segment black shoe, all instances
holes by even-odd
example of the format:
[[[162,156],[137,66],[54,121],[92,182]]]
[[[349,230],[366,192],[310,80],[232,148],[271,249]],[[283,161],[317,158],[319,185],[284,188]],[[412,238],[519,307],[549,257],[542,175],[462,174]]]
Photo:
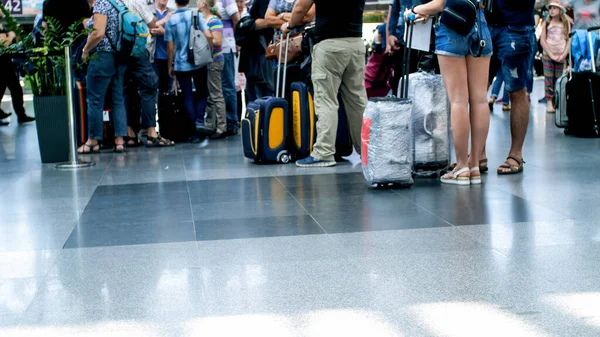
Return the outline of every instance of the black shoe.
[[[219,133],[215,132],[209,137],[212,141],[213,140],[223,139],[227,137],[227,134],[225,133]]]
[[[230,128],[232,129],[228,129],[225,133],[225,135],[229,137],[230,136],[237,136],[239,132],[239,129],[237,128]]]
[[[27,116],[28,115],[18,116],[18,123],[21,124],[35,121],[35,118]]]
[[[542,99],[538,100],[538,103],[543,104],[547,103],[547,99],[545,98],[540,98]]]
[[[11,116],[13,114],[11,113],[7,113],[2,110],[0,110],[0,120],[3,119],[5,119]]]
[[[0,126],[8,126],[9,124],[9,122],[0,121]]]

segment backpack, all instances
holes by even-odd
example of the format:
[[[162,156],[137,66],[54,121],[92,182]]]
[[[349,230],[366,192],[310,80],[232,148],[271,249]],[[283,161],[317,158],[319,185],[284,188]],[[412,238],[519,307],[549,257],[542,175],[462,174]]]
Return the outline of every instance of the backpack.
[[[143,21],[141,17],[132,12],[124,5],[120,5],[114,0],[108,0],[119,13],[119,29],[118,40],[116,44],[111,41],[118,55],[122,57],[130,57],[140,58],[147,55],[146,47],[147,39],[150,34],[147,24]]]
[[[189,41],[188,58],[188,62],[197,67],[203,67],[212,63],[213,61],[212,49],[206,36],[199,26],[199,20],[198,16],[199,14],[197,10],[191,10],[191,23]]]

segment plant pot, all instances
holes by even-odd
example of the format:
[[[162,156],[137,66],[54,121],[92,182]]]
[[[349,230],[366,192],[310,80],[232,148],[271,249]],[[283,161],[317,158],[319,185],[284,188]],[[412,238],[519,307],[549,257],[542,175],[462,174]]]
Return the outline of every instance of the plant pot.
[[[68,107],[68,101],[66,96],[34,96],[33,100],[40,153],[42,163],[52,163],[65,162],[69,160],[69,150]]]

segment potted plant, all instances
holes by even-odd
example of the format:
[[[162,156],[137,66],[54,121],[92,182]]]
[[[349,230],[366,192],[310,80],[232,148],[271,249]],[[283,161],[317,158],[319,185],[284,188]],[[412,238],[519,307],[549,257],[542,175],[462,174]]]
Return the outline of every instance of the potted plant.
[[[68,106],[65,69],[65,47],[72,47],[73,43],[81,37],[87,35],[89,31],[81,29],[83,19],[64,30],[54,18],[45,18],[47,27],[43,34],[40,45],[36,47],[32,33],[27,35],[6,9],[0,2],[0,9],[4,13],[6,30],[15,32],[19,42],[8,47],[0,47],[0,55],[7,53],[14,55],[13,59],[21,64],[26,80],[32,91],[39,147],[42,163],[52,163],[69,161],[69,153]]]

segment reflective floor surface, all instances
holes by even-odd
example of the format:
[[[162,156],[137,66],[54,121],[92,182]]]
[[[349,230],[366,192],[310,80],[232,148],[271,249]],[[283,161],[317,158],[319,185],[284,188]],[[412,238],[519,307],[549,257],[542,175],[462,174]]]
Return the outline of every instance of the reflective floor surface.
[[[503,162],[509,147],[508,115],[497,105],[492,120],[488,147],[491,171],[481,187],[442,186],[435,180],[419,180],[412,189],[380,191],[365,186],[357,156],[334,168],[309,170],[288,166],[256,166],[243,158],[239,138],[161,149],[135,149],[123,155],[109,153],[82,158],[97,162],[93,168],[65,172],[40,164],[35,125],[0,126],[0,336],[161,336],[228,336],[287,337],[308,336],[432,337],[443,336],[596,337],[600,335],[600,140],[565,137],[541,105],[534,104],[525,153],[525,173],[519,176],[498,177],[494,169]],[[534,101],[542,94],[542,82],[537,80]]]

